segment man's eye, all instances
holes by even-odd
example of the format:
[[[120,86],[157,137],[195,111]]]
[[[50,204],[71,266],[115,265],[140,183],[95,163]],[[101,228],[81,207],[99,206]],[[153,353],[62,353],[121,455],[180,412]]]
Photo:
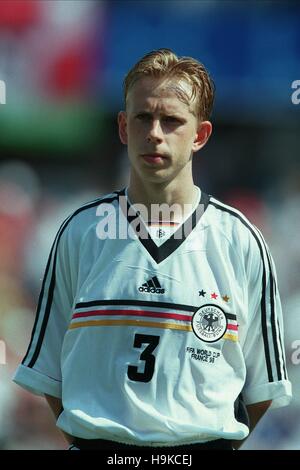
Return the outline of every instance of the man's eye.
[[[147,121],[151,120],[151,116],[146,114],[140,114],[136,116],[136,118],[143,121]]]
[[[172,123],[179,123],[179,120],[176,118],[171,116],[167,116],[164,118],[165,122]]]

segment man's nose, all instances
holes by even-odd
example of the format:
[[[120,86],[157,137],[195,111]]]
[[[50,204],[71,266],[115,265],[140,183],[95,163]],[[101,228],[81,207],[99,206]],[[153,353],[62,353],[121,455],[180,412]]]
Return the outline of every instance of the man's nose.
[[[163,138],[163,132],[161,126],[161,124],[159,120],[153,120],[150,128],[148,133],[147,140],[154,142],[161,142]]]

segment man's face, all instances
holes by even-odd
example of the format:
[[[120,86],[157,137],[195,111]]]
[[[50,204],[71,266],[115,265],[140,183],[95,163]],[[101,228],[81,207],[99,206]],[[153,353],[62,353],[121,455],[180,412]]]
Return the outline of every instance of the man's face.
[[[126,112],[119,112],[119,132],[122,143],[127,144],[129,158],[132,168],[133,174],[144,180],[158,183],[171,181],[179,175],[186,169],[187,165],[191,168],[191,155],[205,144],[199,144],[199,123],[194,109],[195,103],[185,103],[175,90],[179,88],[190,95],[191,89],[189,84],[175,79],[170,80],[149,78],[144,78],[137,81],[130,90],[127,97]]]

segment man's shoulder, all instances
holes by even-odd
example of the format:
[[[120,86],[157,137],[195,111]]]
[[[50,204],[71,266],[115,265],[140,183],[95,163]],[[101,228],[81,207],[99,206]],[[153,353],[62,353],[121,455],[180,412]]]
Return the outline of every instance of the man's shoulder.
[[[80,216],[85,216],[91,214],[95,214],[95,211],[99,205],[106,204],[115,203],[113,202],[118,201],[118,199],[123,190],[118,190],[111,193],[104,194],[93,200],[89,201],[85,203],[80,206],[70,214],[69,218],[80,218]]]
[[[87,202],[81,205],[68,215],[62,223],[60,227],[59,232],[71,233],[72,235],[81,234],[89,229],[93,225],[97,223],[99,218],[97,215],[98,208],[105,204],[113,204],[118,201],[118,199],[123,190],[120,190],[110,193],[102,195],[95,199]]]
[[[243,246],[243,251],[251,249],[260,250],[265,243],[263,235],[254,223],[250,221],[246,215],[241,211],[233,206],[223,202],[211,195],[209,199],[209,204],[212,221],[212,225],[218,227],[228,239],[235,245]]]
[[[213,196],[209,196],[209,206],[213,211],[214,217],[220,220],[220,222],[248,231],[251,233],[258,230],[254,223],[250,221],[246,215],[242,211],[231,205],[227,204]]]

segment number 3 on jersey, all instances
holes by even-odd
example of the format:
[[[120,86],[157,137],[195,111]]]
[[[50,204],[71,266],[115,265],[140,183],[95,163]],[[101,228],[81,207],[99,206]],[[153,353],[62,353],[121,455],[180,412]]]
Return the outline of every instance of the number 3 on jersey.
[[[140,348],[144,344],[149,344],[143,351],[140,356],[140,360],[145,361],[144,368],[144,372],[139,372],[137,366],[129,365],[127,374],[130,380],[134,381],[145,382],[149,382],[152,378],[154,373],[155,363],[155,357],[152,353],[157,346],[159,342],[160,337],[159,336],[139,334],[135,334],[134,343],[134,348]]]

